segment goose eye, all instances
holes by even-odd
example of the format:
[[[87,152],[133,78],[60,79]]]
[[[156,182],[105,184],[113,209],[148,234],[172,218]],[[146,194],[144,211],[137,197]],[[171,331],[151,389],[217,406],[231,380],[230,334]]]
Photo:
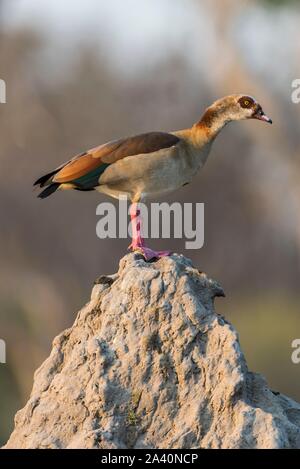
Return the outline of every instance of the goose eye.
[[[244,96],[239,99],[239,103],[242,108],[247,108],[245,109],[250,108],[254,105],[254,101],[251,98]]]

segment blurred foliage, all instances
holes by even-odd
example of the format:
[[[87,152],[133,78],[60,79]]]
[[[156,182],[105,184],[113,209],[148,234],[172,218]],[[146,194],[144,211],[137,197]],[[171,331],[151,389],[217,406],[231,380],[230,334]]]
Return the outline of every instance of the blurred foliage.
[[[262,0],[266,3],[271,6],[278,7],[285,6],[293,4],[298,4],[299,2],[299,0]]]
[[[13,421],[12,417],[15,413],[21,406],[22,402],[21,397],[19,393],[19,389],[18,384],[13,374],[13,370],[11,367],[0,365],[0,378],[1,388],[0,411],[0,444],[3,444],[7,438],[8,434],[12,431],[13,427]]]
[[[300,298],[295,297],[291,298],[283,294],[273,293],[271,297],[267,295],[255,298],[251,296],[228,302],[224,308],[221,303],[218,310],[226,312],[226,318],[231,321],[239,333],[240,342],[250,370],[261,373],[265,376],[272,389],[278,391],[298,400],[300,395],[300,366],[291,362],[291,356],[294,349],[291,346],[293,340],[300,335],[300,319],[299,308]]]

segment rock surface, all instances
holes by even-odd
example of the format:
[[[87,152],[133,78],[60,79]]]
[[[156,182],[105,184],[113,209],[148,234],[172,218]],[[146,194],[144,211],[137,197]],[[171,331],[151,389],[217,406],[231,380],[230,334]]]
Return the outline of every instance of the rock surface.
[[[31,396],[25,407],[15,415],[15,428],[5,448],[300,448],[300,405],[287,397],[271,391],[262,376],[249,372],[234,328],[214,310],[214,297],[223,295],[222,287],[197,270],[185,257],[176,255],[148,264],[138,254],[129,254],[121,260],[117,275],[101,277],[93,289],[91,301],[80,311],[73,326],[54,339],[51,355],[36,372]]]

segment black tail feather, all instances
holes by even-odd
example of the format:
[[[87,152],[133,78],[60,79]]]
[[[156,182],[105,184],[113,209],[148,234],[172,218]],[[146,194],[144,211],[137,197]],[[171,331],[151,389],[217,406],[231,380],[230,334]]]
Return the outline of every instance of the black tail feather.
[[[95,189],[94,187],[90,188],[85,188],[78,186],[74,186],[74,189],[80,191],[94,191]]]
[[[53,193],[59,188],[60,184],[58,183],[52,183],[38,195],[38,199],[39,198],[43,199],[49,196]]]
[[[41,177],[37,180],[35,181],[33,185],[40,185],[40,187],[43,187],[49,180],[49,179],[57,173],[59,169],[57,169]]]

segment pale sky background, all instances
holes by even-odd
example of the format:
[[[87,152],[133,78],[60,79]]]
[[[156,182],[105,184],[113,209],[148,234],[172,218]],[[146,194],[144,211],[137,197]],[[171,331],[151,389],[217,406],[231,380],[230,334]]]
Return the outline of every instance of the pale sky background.
[[[210,48],[215,46],[215,31],[210,17],[207,13],[207,1],[177,0],[58,0],[10,0],[6,20],[8,25],[32,25],[50,35],[53,41],[52,60],[57,60],[60,51],[65,51],[65,59],[70,58],[74,52],[73,48],[84,40],[98,43],[113,60],[114,65],[125,73],[134,73],[137,68],[147,69],[159,57],[163,58],[177,51],[186,51],[186,58],[197,68],[202,69],[201,65],[209,58]],[[248,1],[234,20],[232,31],[244,60],[251,62],[264,79],[270,79],[275,87],[281,88],[282,84],[296,76],[300,44],[299,17],[291,8],[267,9],[256,6],[254,2]],[[282,62],[290,65],[283,67],[278,65]]]
[[[192,2],[187,6],[187,2],[180,0],[111,0],[107,1],[97,0],[63,0],[44,1],[36,0],[12,0],[7,18],[10,25],[30,25],[34,24],[37,28],[48,32],[55,43],[59,42],[63,48],[71,46],[84,39],[88,41],[101,41],[102,47],[104,43],[107,52],[114,55],[118,64],[126,69],[128,65],[145,63],[145,59],[152,60],[153,56],[168,54],[183,46],[192,48],[193,31],[198,28],[199,22],[204,29],[204,23],[196,12]]]

